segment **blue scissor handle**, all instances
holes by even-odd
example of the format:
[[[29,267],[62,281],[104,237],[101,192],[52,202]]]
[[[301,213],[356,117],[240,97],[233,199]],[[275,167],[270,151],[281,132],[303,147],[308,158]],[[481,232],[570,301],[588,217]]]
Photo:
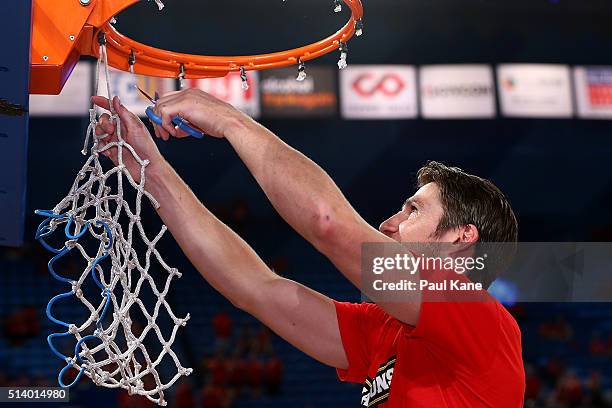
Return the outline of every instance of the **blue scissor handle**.
[[[178,116],[173,118],[173,123],[180,129],[189,134],[189,135],[194,137],[200,139],[204,137],[204,133],[201,132],[197,130],[190,126],[190,123],[186,120]]]
[[[173,124],[183,131],[196,138],[201,139],[206,135],[200,131],[196,130],[190,126],[189,122],[182,118],[177,116],[172,119]],[[154,113],[152,106],[148,106],[145,112],[148,118],[158,125],[162,126],[162,119]]]

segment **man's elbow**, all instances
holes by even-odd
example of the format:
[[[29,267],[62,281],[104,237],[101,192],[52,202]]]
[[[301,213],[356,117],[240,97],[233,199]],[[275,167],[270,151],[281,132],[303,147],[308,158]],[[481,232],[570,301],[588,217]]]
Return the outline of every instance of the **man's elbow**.
[[[264,308],[274,296],[274,292],[270,290],[271,284],[281,278],[274,274],[266,278],[248,282],[246,286],[243,290],[237,291],[235,295],[226,297],[234,307],[242,311],[257,317],[261,311],[260,309]]]
[[[341,225],[338,214],[331,208],[327,206],[320,206],[317,210],[313,218],[314,218],[313,238],[315,246],[319,247],[333,244],[337,238]]]
[[[226,298],[229,300],[233,307],[242,311],[250,314],[254,303],[246,298],[242,297],[237,297],[235,298]]]
[[[314,230],[314,234],[318,239],[321,238],[322,239],[328,236],[332,229],[335,220],[335,216],[330,208],[326,206],[320,206],[315,212],[313,218]]]
[[[220,291],[223,295],[235,308],[250,314],[252,314],[256,305],[258,300],[257,297],[258,290],[254,290],[257,286],[250,283],[244,283],[240,285],[229,288],[221,289]]]
[[[321,252],[333,261],[338,255],[345,256],[350,252],[352,254],[356,246],[359,247],[360,243],[366,240],[367,234],[363,233],[368,231],[369,226],[355,213],[338,213],[332,210],[322,210],[317,216],[316,228],[314,236],[308,240]]]

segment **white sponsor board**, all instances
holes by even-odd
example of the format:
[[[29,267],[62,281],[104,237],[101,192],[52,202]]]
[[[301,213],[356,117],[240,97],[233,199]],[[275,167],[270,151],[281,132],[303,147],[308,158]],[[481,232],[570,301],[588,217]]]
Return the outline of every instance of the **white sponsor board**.
[[[93,65],[86,61],[80,61],[74,68],[64,87],[59,95],[30,95],[29,102],[29,110],[30,116],[76,116],[87,115],[91,105],[90,98],[92,94],[92,83]]]
[[[498,66],[498,83],[502,115],[513,117],[529,117],[564,118],[573,116],[573,109],[570,72],[569,67],[564,65],[528,64],[506,64]]]
[[[439,119],[468,118],[492,118],[496,115],[495,92],[494,88],[493,69],[487,65],[437,65],[435,66],[425,66],[420,69],[421,109],[424,118]]]
[[[574,79],[576,91],[576,96],[578,108],[578,115],[583,118],[604,119],[612,119],[612,67],[576,67],[574,70]]]
[[[199,79],[189,79],[185,81],[187,87],[200,89],[230,104],[250,116],[256,118],[260,117],[261,113],[259,90],[259,73],[256,71],[248,71],[247,75],[249,87],[246,91],[242,87],[242,82],[239,72],[231,72],[224,77],[219,78]]]
[[[344,119],[407,119],[417,117],[418,113],[416,82],[416,70],[413,66],[389,65],[351,65],[340,72],[341,112]]]
[[[156,91],[161,97],[166,93],[177,90],[177,80],[170,78],[162,78],[136,75],[109,67],[111,84],[111,90],[112,94],[118,96],[122,104],[129,110],[135,114],[142,117],[146,116],[145,112],[146,108],[153,105],[151,101],[147,100],[138,90],[136,86],[140,87],[144,91],[153,98]],[[100,82],[98,90],[98,95],[107,96],[106,80],[103,70],[100,74]]]

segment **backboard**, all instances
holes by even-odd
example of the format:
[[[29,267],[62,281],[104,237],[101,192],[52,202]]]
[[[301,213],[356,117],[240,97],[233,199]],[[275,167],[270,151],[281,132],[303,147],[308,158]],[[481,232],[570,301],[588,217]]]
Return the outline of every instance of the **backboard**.
[[[18,246],[23,242],[24,227],[28,130],[28,113],[30,62],[31,15],[32,9],[31,0],[3,0],[3,22],[0,26],[0,187],[0,246]]]

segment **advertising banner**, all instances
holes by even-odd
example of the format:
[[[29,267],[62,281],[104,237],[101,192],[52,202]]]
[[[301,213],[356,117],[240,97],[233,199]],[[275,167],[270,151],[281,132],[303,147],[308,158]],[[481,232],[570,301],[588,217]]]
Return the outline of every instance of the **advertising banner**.
[[[502,115],[513,117],[570,118],[573,114],[573,108],[570,75],[569,67],[564,65],[517,64],[507,64],[498,66],[498,82]]]
[[[262,116],[270,118],[298,118],[329,117],[337,115],[337,76],[337,68],[329,66],[308,66],[306,70],[307,76],[304,81],[296,81],[297,71],[294,67],[262,71],[260,85],[262,108]]]
[[[421,105],[423,117],[433,119],[476,118],[494,118],[496,112],[493,72],[491,67],[487,65],[438,65],[436,66],[425,66],[421,68],[420,73]]]
[[[578,108],[578,114],[581,118],[596,119],[608,119],[612,118],[612,67],[576,67],[574,70],[574,79],[576,91],[576,96]]]
[[[407,119],[416,118],[418,114],[417,92],[416,85],[416,72],[414,66],[386,65],[351,65],[340,72],[341,113],[343,118],[350,119]]]

